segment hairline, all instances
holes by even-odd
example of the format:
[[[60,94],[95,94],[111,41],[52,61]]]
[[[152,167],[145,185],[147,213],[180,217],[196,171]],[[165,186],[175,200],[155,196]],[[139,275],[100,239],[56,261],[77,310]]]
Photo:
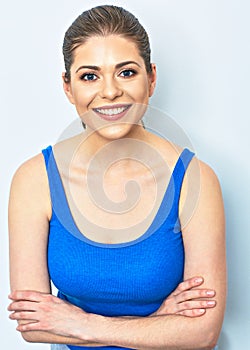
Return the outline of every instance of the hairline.
[[[79,41],[74,45],[70,51],[70,52],[72,55],[72,60],[70,70],[75,60],[75,51],[81,46],[87,43],[90,39],[95,37],[104,38],[111,36],[117,36],[122,38],[127,39],[134,43],[137,49],[140,56],[143,60],[143,63],[146,70],[149,75],[151,72],[150,70],[148,73],[147,67],[145,63],[144,59],[140,51],[134,35],[127,35],[125,32],[124,34],[120,33],[115,33],[109,32],[111,33],[93,33],[84,37],[79,36]]]

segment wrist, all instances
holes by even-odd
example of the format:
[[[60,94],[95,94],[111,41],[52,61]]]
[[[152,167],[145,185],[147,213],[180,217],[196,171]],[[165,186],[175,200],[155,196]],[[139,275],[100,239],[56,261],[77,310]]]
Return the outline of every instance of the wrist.
[[[107,335],[108,330],[110,326],[110,323],[108,322],[108,318],[104,316],[90,313],[86,313],[84,316],[83,323],[83,331],[80,336],[80,338],[84,341],[91,343],[103,343],[104,338],[106,338],[105,335]]]

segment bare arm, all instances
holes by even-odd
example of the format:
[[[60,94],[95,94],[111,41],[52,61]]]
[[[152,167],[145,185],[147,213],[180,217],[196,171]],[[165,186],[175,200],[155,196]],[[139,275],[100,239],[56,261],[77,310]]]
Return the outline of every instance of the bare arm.
[[[83,313],[79,314],[77,322],[78,326],[73,332],[69,325],[68,339],[65,343],[74,344],[74,339],[80,340],[84,344],[94,342],[102,344],[143,349],[211,349],[217,340],[222,323],[225,300],[225,264],[224,241],[224,224],[223,209],[220,190],[216,177],[208,167],[202,164],[202,189],[198,207],[195,214],[187,227],[183,228],[183,235],[186,254],[185,277],[192,276],[199,274],[203,276],[208,285],[217,291],[217,307],[207,313],[200,318],[192,319],[180,316],[160,316],[130,319],[105,317]],[[30,341],[42,341],[37,324],[32,323],[22,328],[23,334],[28,332]],[[54,336],[49,333],[45,339],[49,342],[64,342],[62,337]],[[61,333],[59,328],[53,332]],[[66,324],[62,324],[65,332]],[[221,271],[216,267],[221,266]],[[213,246],[216,241],[216,247]]]
[[[11,291],[20,290],[33,290],[48,294],[51,294],[51,288],[47,264],[47,250],[49,221],[51,214],[51,207],[49,189],[43,156],[40,154],[22,165],[16,172],[12,181],[9,202],[9,236],[10,258],[10,277]],[[82,339],[64,337],[42,331],[22,333],[24,339],[32,342],[35,338],[39,342],[75,344],[83,343]],[[29,320],[20,320],[19,325],[27,324]]]

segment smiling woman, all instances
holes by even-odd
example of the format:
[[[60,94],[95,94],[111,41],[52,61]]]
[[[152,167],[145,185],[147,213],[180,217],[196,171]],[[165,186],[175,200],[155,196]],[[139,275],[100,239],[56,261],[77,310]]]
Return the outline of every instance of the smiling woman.
[[[98,6],[81,14],[66,32],[63,48],[65,63],[63,89],[87,128],[84,132],[49,147],[20,166],[13,178],[10,195],[9,212],[11,301],[9,306],[10,318],[18,321],[17,329],[28,342],[51,343],[54,350],[103,349],[212,349],[215,345],[221,329],[225,305],[225,246],[223,205],[219,183],[213,171],[190,151],[182,148],[146,130],[141,123],[156,85],[156,65],[150,62],[150,47],[146,31],[132,14],[121,7],[111,6]],[[51,294],[51,280],[58,289],[57,297]]]
[[[153,94],[156,78],[155,65],[151,63],[151,69],[150,73],[147,72],[144,60],[139,53],[137,46],[131,39],[112,34],[105,36],[94,36],[87,40],[80,46],[75,49],[74,54],[74,58],[70,70],[70,80],[65,78],[69,74],[64,74],[64,89],[71,103],[74,104],[84,124],[93,130],[97,130],[106,137],[110,134],[113,139],[118,131],[120,137],[128,133],[131,128],[140,120],[145,111],[143,107],[148,104],[149,97]],[[119,128],[117,123],[109,124],[110,120],[114,122],[120,120],[124,123],[119,123]]]

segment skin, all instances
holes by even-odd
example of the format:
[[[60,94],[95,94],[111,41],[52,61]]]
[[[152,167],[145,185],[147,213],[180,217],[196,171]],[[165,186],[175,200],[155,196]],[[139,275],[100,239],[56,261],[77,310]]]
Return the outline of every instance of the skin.
[[[48,182],[43,158],[40,154],[21,165],[15,174],[12,182],[9,207],[10,253],[11,302],[9,306],[10,318],[19,322],[18,329],[27,341],[38,342],[76,344],[92,346],[110,345],[140,349],[211,349],[217,341],[221,328],[225,306],[226,283],[224,217],[221,190],[216,176],[210,167],[196,159],[192,161],[185,176],[180,199],[180,207],[182,231],[185,250],[185,263],[184,280],[153,315],[146,317],[119,317],[111,318],[88,313],[52,295],[47,268],[46,256],[49,222],[51,215],[51,207]],[[100,149],[114,140],[121,140],[125,137],[142,141],[158,149],[164,160],[172,171],[179,153],[176,148],[145,131],[140,125],[140,120],[132,115],[127,123],[113,122],[100,122],[100,118],[92,112],[94,108],[122,103],[146,106],[153,93],[156,81],[156,67],[152,64],[152,74],[147,74],[143,60],[134,43],[118,36],[109,36],[104,38],[96,37],[76,49],[74,61],[71,68],[71,83],[64,82],[65,93],[87,126],[88,139],[85,143],[86,155],[80,150],[75,162],[81,170],[86,169],[90,159]],[[197,162],[200,169],[200,194],[193,216],[187,220],[184,203],[189,203],[188,188],[188,180],[192,175]],[[106,180],[105,187],[113,197],[120,200],[121,187],[112,186],[119,173],[119,167],[114,165]],[[125,182],[133,176],[142,182],[140,174],[134,175],[134,162],[127,160],[123,165],[127,170]],[[82,74],[94,74],[98,77],[93,81],[81,81]],[[124,70],[137,69],[137,74],[124,78]],[[89,64],[99,67],[99,71],[80,68]],[[126,61],[133,61],[134,63],[117,68],[117,64]],[[142,203],[153,194],[149,190],[142,199]],[[96,238],[107,242],[115,237],[100,237]],[[103,221],[108,224],[111,217],[107,216]],[[133,157],[133,150],[129,150],[129,156]],[[124,215],[124,220],[132,219]],[[159,176],[159,183],[164,176]],[[160,196],[155,203],[161,201]],[[146,213],[153,208],[148,207]]]
[[[91,109],[116,104],[132,104],[137,105],[139,109],[144,105],[148,105],[149,97],[151,97],[154,91],[156,82],[156,69],[155,64],[152,64],[152,74],[147,74],[143,58],[138,53],[137,46],[132,42],[116,35],[111,35],[107,37],[93,37],[75,51],[74,61],[71,67],[71,83],[64,82],[64,90],[70,102],[74,104],[79,115],[87,125],[88,130],[95,130],[93,137],[93,142],[97,142],[97,148],[101,140],[104,142],[108,140],[117,139],[129,134],[134,125],[140,118],[126,118],[127,124],[115,123],[102,123]],[[85,68],[80,68],[88,66],[98,67],[100,70]],[[126,45],[129,55],[124,52]],[[121,64],[124,62],[132,62],[127,64]],[[115,67],[120,64],[119,68]],[[102,140],[101,136],[106,140]]]

